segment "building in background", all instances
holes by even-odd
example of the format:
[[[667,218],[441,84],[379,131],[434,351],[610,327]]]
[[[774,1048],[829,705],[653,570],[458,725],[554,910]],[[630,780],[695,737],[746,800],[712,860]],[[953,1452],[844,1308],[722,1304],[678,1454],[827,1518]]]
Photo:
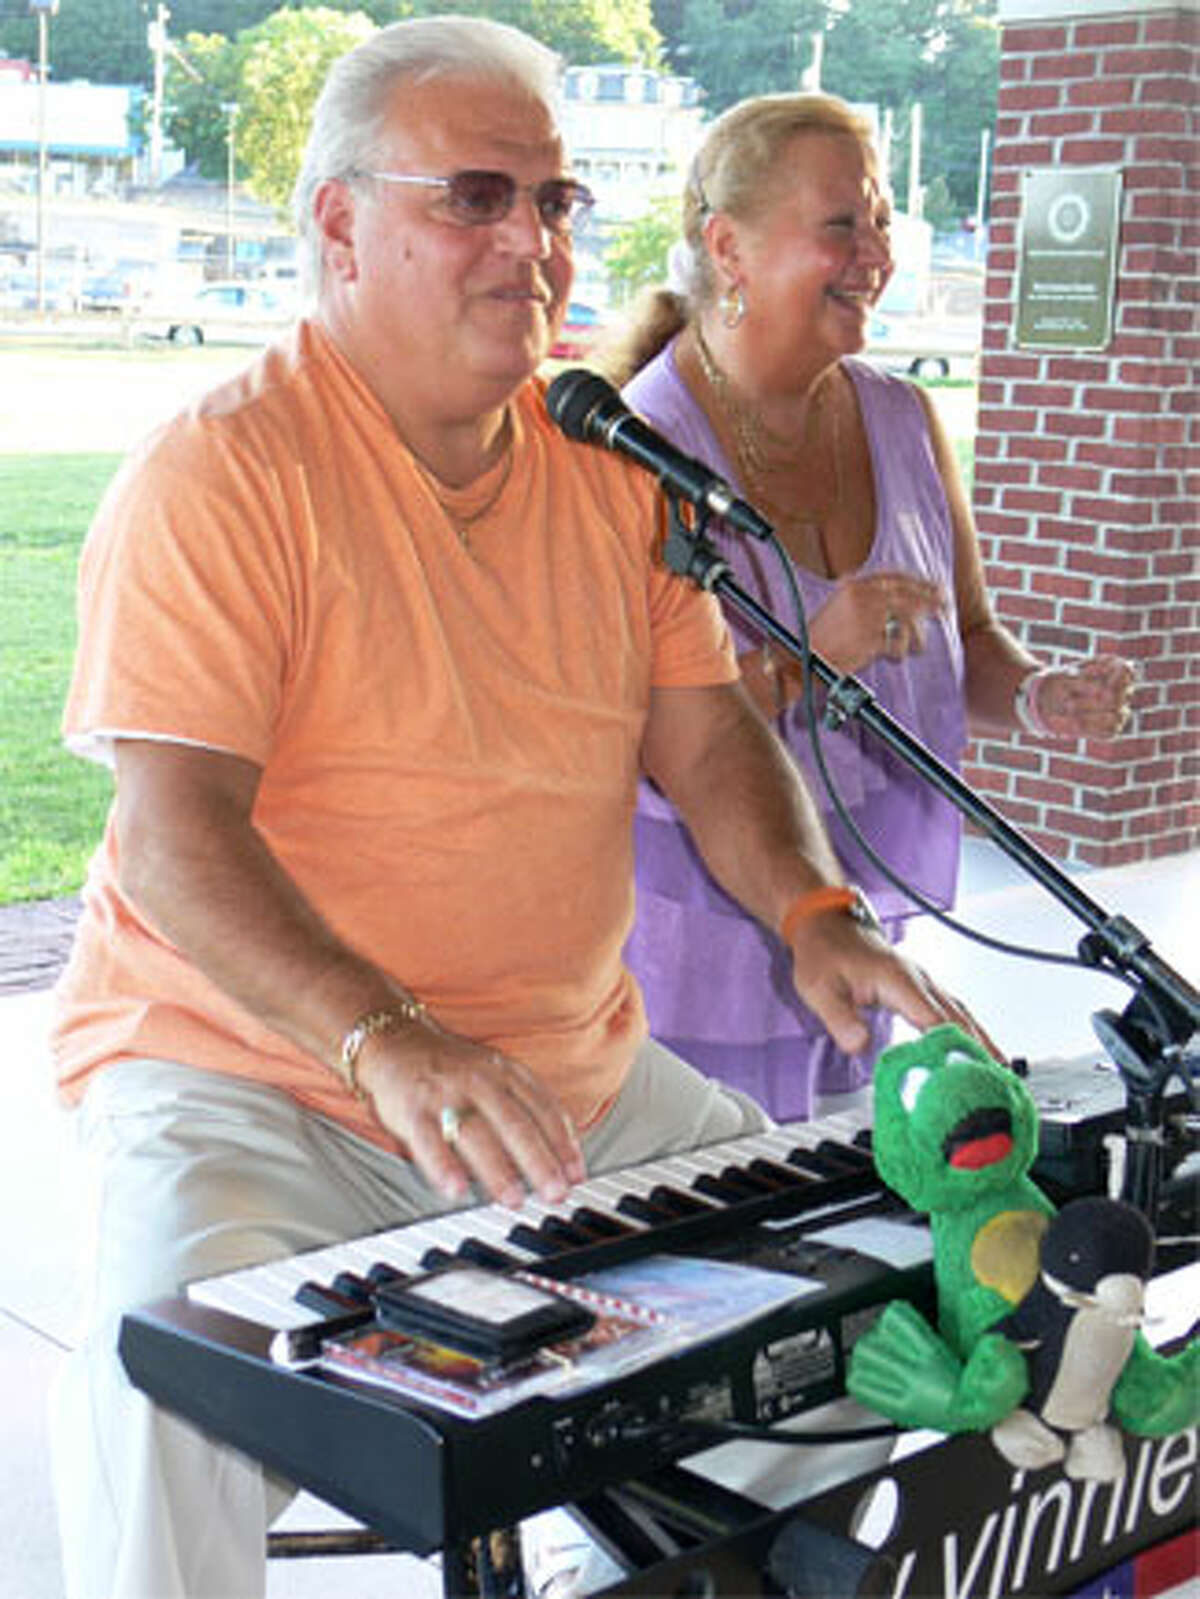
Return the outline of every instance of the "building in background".
[[[604,245],[615,228],[643,216],[655,200],[680,196],[688,165],[700,137],[703,116],[700,87],[689,78],[621,63],[566,68],[562,110],[564,135],[574,172],[595,192],[597,203],[589,226],[577,249],[576,291],[582,299],[602,308],[608,304],[608,288],[603,266]]]
[[[45,134],[51,195],[115,194],[134,177],[143,142],[137,130],[143,90],[139,87],[49,82],[45,89]],[[0,176],[6,188],[13,186],[32,192],[37,176],[41,90],[34,65],[23,60],[0,60]]]

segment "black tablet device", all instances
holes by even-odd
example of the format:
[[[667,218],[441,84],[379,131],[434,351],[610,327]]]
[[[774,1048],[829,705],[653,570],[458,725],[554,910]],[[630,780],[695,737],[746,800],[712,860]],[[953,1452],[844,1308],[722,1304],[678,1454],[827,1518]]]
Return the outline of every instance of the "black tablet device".
[[[383,1284],[376,1294],[376,1314],[381,1324],[421,1340],[462,1352],[485,1362],[510,1363],[544,1346],[581,1334],[596,1320],[591,1310],[559,1294],[508,1275],[466,1264],[446,1267],[400,1284]]]

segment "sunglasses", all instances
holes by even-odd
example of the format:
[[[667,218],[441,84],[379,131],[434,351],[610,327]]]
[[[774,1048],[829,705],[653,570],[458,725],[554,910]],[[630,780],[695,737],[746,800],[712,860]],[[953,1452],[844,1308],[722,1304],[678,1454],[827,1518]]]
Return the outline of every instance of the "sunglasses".
[[[484,226],[498,223],[509,215],[519,194],[528,193],[532,196],[541,223],[547,230],[561,234],[569,233],[587,214],[595,203],[591,191],[579,181],[563,177],[549,178],[535,184],[521,185],[508,173],[485,170],[462,170],[445,177],[405,174],[381,171],[357,171],[352,175],[398,185],[411,185],[444,190],[446,214],[456,223],[466,226]]]

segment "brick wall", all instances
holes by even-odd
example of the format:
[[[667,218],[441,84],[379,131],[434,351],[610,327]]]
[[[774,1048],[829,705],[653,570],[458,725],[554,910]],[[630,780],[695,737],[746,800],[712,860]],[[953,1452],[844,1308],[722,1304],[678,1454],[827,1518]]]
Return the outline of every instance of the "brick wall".
[[[974,745],[965,777],[1048,853],[1069,862],[1110,866],[1194,848],[1200,840],[1200,559],[1200,409],[1197,405],[1200,185],[1195,124],[1200,33],[1196,11],[1129,4],[1129,14],[1087,18],[1084,0],[1060,0],[1064,18],[1003,26],[975,469],[975,511],[990,590],[1000,614],[1039,656],[1051,659],[1103,649],[1137,661],[1142,676],[1131,733],[1109,744],[1046,744],[1025,736]],[[1119,166],[1124,174],[1113,341],[1099,353],[1018,349],[1014,339],[1021,173],[1024,167]]]

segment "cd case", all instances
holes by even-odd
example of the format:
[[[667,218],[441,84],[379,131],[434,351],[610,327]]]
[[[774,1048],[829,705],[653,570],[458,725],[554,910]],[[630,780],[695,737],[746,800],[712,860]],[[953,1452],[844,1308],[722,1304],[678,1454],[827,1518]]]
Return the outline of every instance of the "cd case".
[[[317,1364],[339,1375],[386,1388],[465,1418],[481,1418],[539,1395],[578,1392],[730,1330],[820,1286],[808,1279],[728,1262],[655,1255],[630,1264],[560,1282],[524,1272],[513,1275],[535,1287],[567,1297],[593,1313],[592,1325],[577,1335],[543,1347],[509,1364],[499,1365],[408,1336],[397,1329],[373,1325],[325,1339]]]

